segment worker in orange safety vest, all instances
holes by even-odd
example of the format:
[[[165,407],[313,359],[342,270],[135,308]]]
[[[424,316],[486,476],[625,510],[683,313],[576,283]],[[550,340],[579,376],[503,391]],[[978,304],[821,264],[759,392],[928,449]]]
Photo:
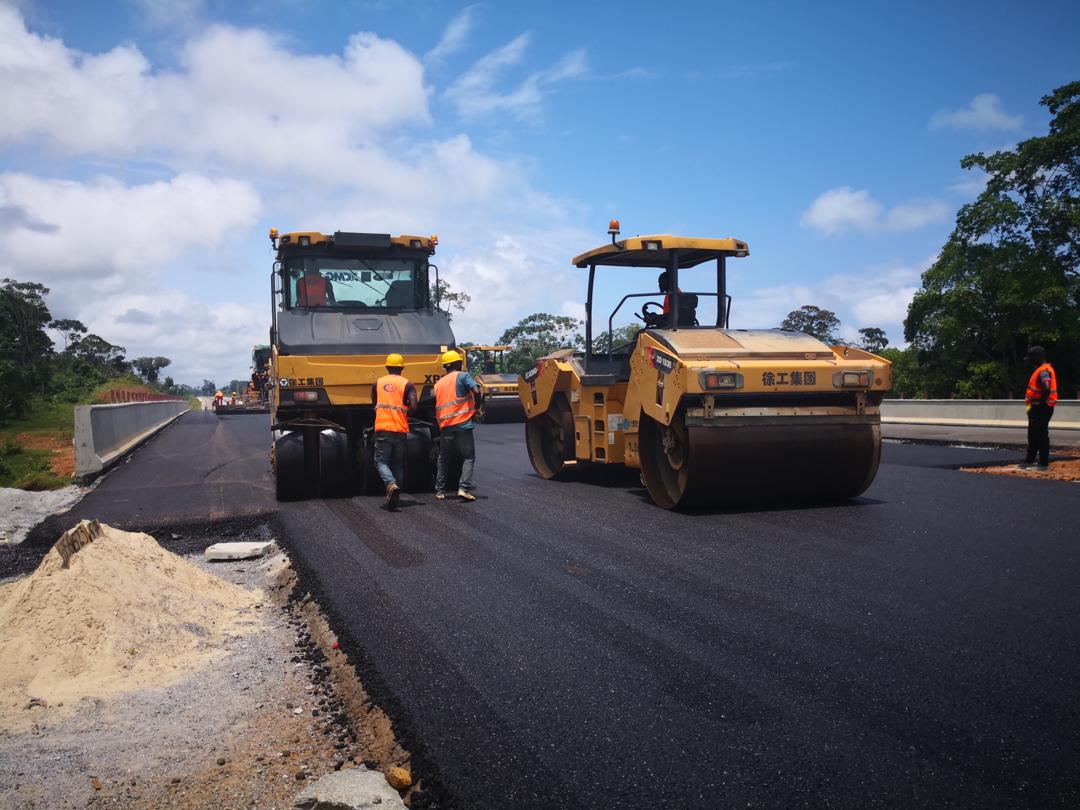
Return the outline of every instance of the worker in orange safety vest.
[[[1039,346],[1030,346],[1024,359],[1033,363],[1035,367],[1028,382],[1025,398],[1028,420],[1028,443],[1025,461],[1016,466],[1021,469],[1044,471],[1049,469],[1049,425],[1058,397],[1056,373],[1052,365],[1048,362],[1045,349]]]
[[[320,273],[316,267],[310,266],[305,268],[303,276],[296,283],[296,305],[300,307],[314,307],[331,305],[336,303],[332,283]]]
[[[403,481],[407,435],[409,431],[408,415],[416,409],[417,397],[415,386],[403,376],[404,358],[399,353],[392,353],[387,356],[385,363],[387,374],[381,377],[373,384],[372,400],[375,404],[375,431],[374,435],[375,467],[386,488],[386,506],[391,511],[397,511]]]
[[[464,501],[476,501],[472,481],[475,464],[474,418],[478,408],[480,392],[479,384],[468,372],[463,370],[463,356],[455,350],[450,350],[442,354],[441,360],[446,374],[435,383],[436,417],[439,428],[440,444],[437,464],[436,499],[443,500],[447,497],[448,473],[453,454],[461,455],[462,463],[457,495]]]

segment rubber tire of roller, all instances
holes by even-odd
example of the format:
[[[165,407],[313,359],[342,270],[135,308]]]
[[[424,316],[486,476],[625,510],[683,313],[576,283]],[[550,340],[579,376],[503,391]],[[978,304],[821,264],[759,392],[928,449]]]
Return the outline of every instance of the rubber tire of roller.
[[[325,498],[347,497],[353,494],[355,487],[355,476],[348,449],[349,444],[347,434],[325,429],[319,435],[319,475],[320,497]]]
[[[433,443],[431,436],[431,429],[425,426],[412,426],[406,438],[405,469],[405,476],[404,486],[407,491],[414,492],[433,491],[434,474],[431,459],[431,450]]]
[[[299,433],[286,433],[275,441],[275,493],[277,501],[290,501],[301,500],[306,497],[306,479],[304,473],[304,459],[303,436]]]

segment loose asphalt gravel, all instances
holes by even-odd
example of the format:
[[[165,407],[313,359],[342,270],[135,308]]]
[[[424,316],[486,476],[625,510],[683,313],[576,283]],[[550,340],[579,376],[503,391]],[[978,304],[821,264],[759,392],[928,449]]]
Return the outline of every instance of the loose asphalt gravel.
[[[443,804],[471,807],[979,806],[1076,806],[1080,801],[1080,640],[1075,615],[1080,599],[1080,488],[1078,484],[965,474],[958,466],[1016,460],[1014,452],[887,443],[878,479],[861,499],[830,505],[754,505],[689,514],[666,512],[650,505],[634,475],[606,469],[563,482],[537,479],[526,458],[522,425],[483,425],[478,432],[477,503],[437,502],[429,493],[406,498],[399,514],[383,512],[377,497],[278,505],[273,500],[266,417],[189,414],[162,433],[69,512],[37,527],[19,553],[0,548],[0,571],[22,568],[65,528],[84,516],[139,530],[223,520],[236,527],[278,511],[273,519],[307,586],[316,593],[370,689],[391,715],[419,770],[442,790]]]

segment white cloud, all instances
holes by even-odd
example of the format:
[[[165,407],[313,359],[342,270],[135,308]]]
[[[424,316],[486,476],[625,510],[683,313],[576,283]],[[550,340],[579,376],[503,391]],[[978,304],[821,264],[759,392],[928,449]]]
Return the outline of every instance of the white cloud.
[[[0,266],[4,275],[20,277],[26,268],[34,268],[36,276],[46,281],[80,282],[88,278],[139,281],[151,271],[179,257],[192,247],[219,245],[231,231],[251,226],[257,220],[261,205],[258,193],[247,183],[228,179],[213,181],[203,176],[183,174],[169,180],[128,187],[113,179],[102,178],[90,183],[43,179],[23,173],[1,173],[0,178],[0,205],[22,212],[24,219],[0,228]]]
[[[968,106],[955,110],[941,110],[931,117],[928,127],[932,130],[944,128],[957,129],[972,129],[981,131],[992,130],[1018,130],[1022,124],[1022,116],[1007,114],[999,97],[994,94],[984,93],[975,96]]]
[[[57,316],[77,317],[109,341],[127,346],[130,355],[161,354],[172,358],[171,377],[196,384],[204,375],[222,381],[243,372],[252,343],[266,341],[268,256],[249,247],[255,240],[267,250],[262,228],[439,233],[443,244],[435,258],[445,278],[474,297],[468,312],[453,322],[459,338],[494,339],[507,326],[533,311],[557,312],[582,282],[568,267],[568,256],[596,239],[570,226],[569,204],[536,190],[518,165],[481,154],[468,136],[441,128],[434,136],[422,61],[395,42],[367,33],[354,34],[340,54],[299,54],[265,31],[216,25],[182,42],[177,68],[162,70],[131,45],[89,55],[28,30],[18,13],[0,4],[0,105],[23,114],[0,117],[0,146],[60,156],[83,180],[46,179],[23,173],[0,174],[0,273],[51,285],[50,305]],[[524,117],[538,112],[550,87],[585,73],[585,52],[574,52],[527,79],[510,108]],[[104,164],[121,176],[147,171],[163,179],[131,185],[109,177],[84,179]],[[493,61],[509,68],[523,59],[528,37]],[[203,268],[215,270],[205,285],[190,279]],[[220,285],[219,270],[232,273],[236,284]]]
[[[887,210],[873,198],[868,190],[858,190],[845,186],[828,190],[819,195],[801,217],[801,225],[828,235],[834,235],[849,231],[876,232],[880,231],[897,232],[918,229],[930,223],[943,220],[949,215],[950,210],[944,203],[935,200],[901,203]]]
[[[834,274],[821,280],[804,284],[787,284],[755,289],[742,294],[733,293],[732,324],[733,328],[769,328],[777,326],[788,313],[804,305],[813,305],[836,312],[842,323],[842,337],[856,340],[858,328],[875,327],[886,329],[894,343],[902,342],[902,324],[913,296],[920,287],[922,273],[934,261],[933,257],[915,265],[892,265],[868,267],[863,272]]]
[[[29,32],[16,10],[0,7],[0,107],[21,113],[0,117],[0,144],[30,141],[74,155],[148,155],[177,167],[219,159],[270,174],[300,169],[355,177],[392,162],[379,140],[380,133],[408,125],[428,126],[430,119],[421,61],[396,43],[364,32],[351,36],[342,55],[294,55],[267,32],[215,26],[188,42],[181,57],[182,71],[154,73],[145,57],[133,46],[120,46],[100,55],[82,54],[56,40]]]
[[[437,64],[464,48],[474,23],[474,16],[477,5],[473,4],[466,7],[454,17],[446,27],[440,40],[424,57],[424,61],[431,64]]]
[[[583,48],[570,52],[549,68],[532,73],[512,90],[501,92],[495,87],[506,70],[522,63],[530,41],[529,34],[522,34],[478,60],[446,90],[445,95],[463,118],[474,118],[501,112],[509,113],[519,120],[535,120],[539,114],[545,94],[552,85],[584,76],[587,72],[587,57]]]

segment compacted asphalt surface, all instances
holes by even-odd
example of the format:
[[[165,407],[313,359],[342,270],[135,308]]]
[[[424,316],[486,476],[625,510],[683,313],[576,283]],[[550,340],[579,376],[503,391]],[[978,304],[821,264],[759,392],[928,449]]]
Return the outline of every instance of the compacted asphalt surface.
[[[965,473],[958,466],[1017,460],[1012,451],[886,443],[878,479],[861,499],[833,505],[760,505],[685,514],[651,506],[634,474],[601,469],[565,482],[540,480],[528,462],[520,423],[478,428],[477,503],[437,502],[429,492],[405,498],[400,513],[386,513],[377,497],[276,505],[269,470],[267,417],[190,413],[115,470],[72,511],[39,527],[26,543],[38,551],[78,519],[92,516],[125,528],[151,529],[196,522],[271,520],[311,591],[316,594],[377,700],[388,709],[421,774],[437,785],[445,805],[474,808],[565,807],[1078,806],[1080,796],[1080,485]]]

